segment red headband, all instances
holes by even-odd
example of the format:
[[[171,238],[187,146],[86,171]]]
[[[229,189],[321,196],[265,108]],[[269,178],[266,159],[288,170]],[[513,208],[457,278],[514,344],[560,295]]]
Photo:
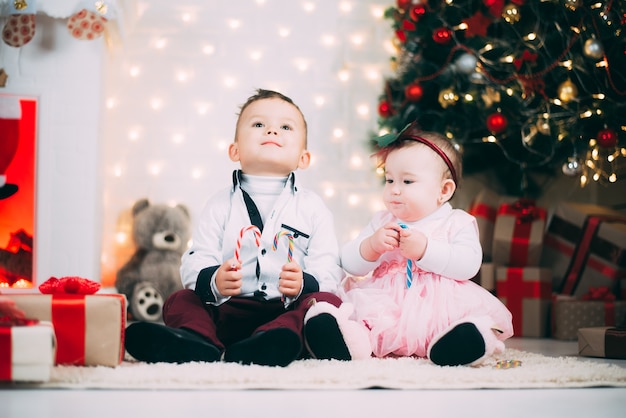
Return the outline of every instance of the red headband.
[[[452,178],[455,184],[458,184],[456,172],[453,165],[451,161],[444,151],[432,142],[422,137],[418,136],[410,135],[403,136],[403,137],[411,139],[424,144],[428,146],[440,156],[444,161],[451,173]]]

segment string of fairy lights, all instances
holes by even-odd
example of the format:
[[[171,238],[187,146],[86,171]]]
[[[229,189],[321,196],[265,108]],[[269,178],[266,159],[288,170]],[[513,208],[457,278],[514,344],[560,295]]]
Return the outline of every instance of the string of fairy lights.
[[[389,70],[389,57],[395,50],[391,42],[390,29],[382,20],[387,3],[347,1],[332,2],[306,1],[249,0],[245,5],[219,5],[219,12],[211,15],[197,1],[166,6],[176,12],[164,18],[168,10],[157,10],[152,2],[138,2],[132,29],[127,33],[122,50],[112,54],[105,94],[104,140],[105,146],[105,214],[101,263],[103,282],[111,282],[115,271],[132,253],[130,208],[135,199],[147,196],[155,203],[186,204],[197,213],[208,196],[228,184],[212,178],[226,179],[235,166],[227,159],[226,148],[232,142],[236,109],[257,87],[274,89],[288,94],[303,109],[309,125],[309,141],[313,157],[312,166],[300,174],[306,185],[320,193],[336,216],[338,234],[344,240],[356,233],[376,209],[380,209],[378,181],[372,167],[367,139],[376,126],[376,100],[385,72]],[[266,22],[253,40],[244,36],[259,27],[261,21]]]

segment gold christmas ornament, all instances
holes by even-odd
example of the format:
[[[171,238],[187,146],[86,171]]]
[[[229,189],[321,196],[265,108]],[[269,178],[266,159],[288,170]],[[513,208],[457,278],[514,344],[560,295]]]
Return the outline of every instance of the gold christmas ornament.
[[[28,3],[24,0],[14,0],[13,4],[16,11],[20,11],[25,9],[28,7]]]
[[[490,107],[495,103],[499,103],[501,99],[500,94],[500,92],[489,86],[490,87],[486,87],[484,91],[481,95],[481,97],[486,107]]]
[[[541,117],[537,120],[536,125],[538,132],[544,135],[550,135],[551,131],[551,128],[549,123],[549,119],[545,117]]]
[[[511,24],[516,23],[521,19],[521,17],[519,9],[515,4],[507,4],[502,10],[501,15],[502,17],[506,22]]]
[[[577,10],[579,7],[583,5],[583,0],[565,0],[564,3],[564,5],[568,8],[573,11]]]
[[[458,95],[450,88],[448,88],[440,91],[438,98],[439,103],[444,109],[455,104],[458,100],[459,99]]]
[[[567,80],[560,85],[557,89],[557,96],[562,102],[567,103],[577,98],[578,90],[575,84],[568,78]]]

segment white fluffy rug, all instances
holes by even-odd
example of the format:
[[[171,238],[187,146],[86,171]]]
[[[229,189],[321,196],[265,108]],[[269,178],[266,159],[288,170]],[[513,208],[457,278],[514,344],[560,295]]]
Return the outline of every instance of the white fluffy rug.
[[[577,357],[551,357],[507,348],[506,354],[479,367],[439,367],[424,359],[407,358],[389,359],[372,359],[348,362],[309,360],[297,361],[285,368],[257,366],[246,366],[228,363],[149,364],[127,361],[117,368],[60,366],[54,367],[50,382],[35,386],[39,388],[148,389],[357,389],[373,388],[406,389],[553,388],[598,387],[626,387],[626,368]],[[496,360],[521,360],[521,366],[505,369],[496,367]]]

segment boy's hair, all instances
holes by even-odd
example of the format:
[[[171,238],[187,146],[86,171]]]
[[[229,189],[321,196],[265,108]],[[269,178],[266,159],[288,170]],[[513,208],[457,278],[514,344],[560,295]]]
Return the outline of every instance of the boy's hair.
[[[378,150],[375,154],[379,162],[379,166],[383,166],[388,156],[391,151],[415,145],[428,146],[414,139],[416,137],[425,139],[440,149],[448,158],[455,172],[455,177],[449,168],[444,172],[444,178],[455,180],[458,187],[462,177],[462,157],[459,151],[455,147],[453,143],[441,134],[429,131],[422,131],[414,122],[406,129],[392,142]],[[444,166],[447,165],[444,160]]]
[[[303,113],[299,107],[294,103],[292,99],[286,96],[281,93],[275,91],[263,89],[257,89],[255,94],[249,97],[245,103],[240,107],[236,124],[239,125],[239,120],[242,114],[247,107],[251,104],[257,101],[267,99],[279,99],[284,101],[294,106],[298,111],[302,117],[304,123],[305,131],[305,145],[306,147],[308,128],[307,123]]]

